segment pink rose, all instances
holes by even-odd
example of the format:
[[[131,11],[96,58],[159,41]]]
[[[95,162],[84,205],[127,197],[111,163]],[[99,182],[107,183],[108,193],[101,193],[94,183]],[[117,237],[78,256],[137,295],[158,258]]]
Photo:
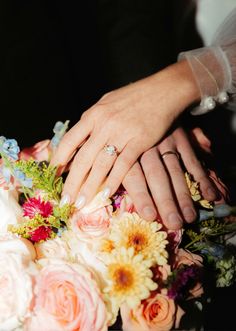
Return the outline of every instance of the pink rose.
[[[80,238],[89,239],[100,238],[107,234],[110,226],[110,216],[106,208],[101,208],[101,209],[94,212],[90,214],[85,214],[81,212],[74,213],[73,217],[71,219],[71,227],[74,232],[79,235]]]
[[[169,245],[168,247],[170,251],[174,253],[179,246],[182,240],[183,230],[184,229],[175,230],[171,230],[167,229],[168,239]]]
[[[127,212],[131,213],[135,212],[135,208],[134,204],[129,195],[125,192],[120,196],[120,200],[118,204],[117,205],[116,216],[122,215],[125,212]]]
[[[142,304],[135,310],[130,310],[125,304],[121,308],[121,315],[123,323],[123,331],[169,331],[174,326],[177,307],[173,299],[168,298],[168,296],[163,293],[155,293],[150,297],[142,302]]]
[[[107,330],[107,320],[108,318],[106,308],[99,289],[91,273],[81,265],[60,260],[44,259],[40,261],[42,267],[36,280],[35,291],[36,295],[33,313],[26,324],[26,330],[33,331],[72,331],[76,330],[85,331],[103,331]]]
[[[185,250],[181,248],[182,249],[178,249],[176,257],[176,262],[175,260],[176,268],[177,268],[181,265],[187,265],[189,266],[194,264],[200,267],[202,266],[203,261],[202,257],[187,250]]]
[[[51,151],[52,153],[50,142],[50,140],[46,139],[48,140],[44,140],[37,143],[31,147],[23,149],[20,153],[20,159],[24,159],[27,160],[31,158],[38,161],[48,161],[50,157]]]
[[[111,219],[112,215],[112,211],[111,202],[102,200],[101,196],[99,193],[93,200],[92,202],[78,212],[74,213],[70,220],[71,230],[78,235],[80,239],[86,239],[84,240],[95,239],[99,239],[103,237],[108,233]]]
[[[162,265],[164,266],[157,266],[153,268],[152,269],[154,277],[154,281],[155,280],[159,283],[161,278],[162,281],[166,281],[167,279],[171,274],[171,266],[167,264]]]

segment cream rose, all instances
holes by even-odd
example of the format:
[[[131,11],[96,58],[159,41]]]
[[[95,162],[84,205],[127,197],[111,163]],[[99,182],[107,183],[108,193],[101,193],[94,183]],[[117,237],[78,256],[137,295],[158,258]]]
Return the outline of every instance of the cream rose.
[[[102,290],[107,285],[107,281],[105,276],[107,271],[107,267],[99,256],[99,249],[100,245],[93,242],[88,242],[82,241],[71,231],[64,231],[62,237],[70,249],[71,257],[74,261],[84,265],[91,270],[93,274],[96,278],[97,283]]]
[[[32,315],[26,324],[26,330],[31,331],[53,331],[52,327],[57,331],[70,331],[74,330],[87,331],[103,331],[107,330],[107,315],[106,308],[99,289],[90,272],[81,265],[60,260],[46,259],[40,260],[41,269],[39,275],[36,279],[36,285],[35,290],[36,296],[34,309]]]
[[[48,240],[41,242],[35,244],[34,246],[36,251],[37,257],[37,259],[46,258],[57,258],[65,260],[70,260],[70,250],[66,242],[57,236],[55,239]]]
[[[0,234],[0,252],[3,253],[16,253],[22,256],[22,259],[26,262],[31,261],[29,260],[34,260],[36,256],[35,250],[33,244],[28,240],[24,238],[18,236],[9,232],[5,232],[7,233]]]
[[[36,271],[35,266],[32,261],[28,264],[23,263],[22,256],[16,253],[17,254],[6,252],[0,252],[0,324],[0,331],[7,331],[14,330],[20,327],[24,321],[27,315],[30,311],[33,295],[32,286],[33,288],[33,276]]]
[[[168,298],[167,294],[161,293],[156,293],[147,299],[143,301],[141,305],[135,310],[131,310],[124,304],[121,308],[121,315],[123,323],[123,331],[169,331],[174,326],[177,307],[173,299]]]
[[[16,191],[14,190],[4,190],[1,186],[0,188],[0,216],[1,214],[0,221],[0,233],[7,232],[8,226],[10,224],[15,224],[19,223],[22,219],[22,209],[18,203],[17,198],[18,200],[18,196]]]

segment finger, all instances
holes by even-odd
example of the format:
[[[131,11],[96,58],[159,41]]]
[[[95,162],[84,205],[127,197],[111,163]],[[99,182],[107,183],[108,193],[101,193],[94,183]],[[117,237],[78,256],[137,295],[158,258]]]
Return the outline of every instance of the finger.
[[[208,153],[211,153],[211,142],[208,138],[204,133],[201,128],[197,127],[193,129],[192,128],[191,133],[194,139],[203,150]]]
[[[64,166],[67,164],[74,154],[74,152],[85,140],[91,133],[93,128],[93,122],[94,121],[83,118],[76,124],[65,134],[56,150],[56,151],[51,160],[50,164],[56,166]]]
[[[193,175],[195,181],[199,182],[200,184],[200,188],[204,198],[210,201],[214,201],[217,197],[218,196],[216,188],[214,184],[210,179],[207,173],[200,162],[197,158],[194,152],[190,143],[186,137],[185,139],[185,132],[183,135],[177,134],[179,133],[174,133],[175,137],[178,142],[177,144],[179,153],[181,154],[181,157],[185,166],[186,170]]]
[[[170,177],[171,181],[180,210],[182,212],[184,220],[187,222],[192,222],[195,220],[196,216],[196,212],[194,208],[192,198],[186,182],[183,170],[180,165],[178,157],[176,154],[172,153],[173,154],[166,154],[164,158],[163,157],[163,162],[165,165]]]
[[[99,137],[95,139],[91,136],[89,140],[82,146],[75,156],[70,168],[69,172],[64,185],[62,196],[66,195],[70,197],[71,202],[75,202],[76,208],[81,208],[86,202],[86,197],[81,194],[78,198],[78,193],[80,190],[83,183],[86,179],[98,152],[101,150],[104,145],[103,141]]]
[[[137,148],[138,144],[132,140],[125,147],[118,156],[108,177],[105,183],[105,187],[110,190],[111,194],[114,194],[119,187],[129,170],[138,158],[142,152]]]
[[[80,190],[80,195],[84,196],[86,200],[86,203],[90,201],[95,195],[98,191],[111,168],[115,161],[117,157],[117,153],[116,152],[112,153],[107,152],[107,147],[105,147],[99,152],[94,162],[87,178]],[[107,187],[103,192],[103,198],[105,199],[109,197],[111,192]],[[116,149],[114,145],[105,145],[109,147],[113,147]]]
[[[136,209],[140,216],[149,221],[153,220],[157,217],[157,213],[154,204],[150,195],[147,187],[145,178],[143,173],[141,167],[137,161],[131,168],[125,177],[123,181],[123,185],[127,191],[132,200],[134,204]]]
[[[153,148],[148,151],[144,153],[141,159],[141,164],[150,190],[153,198],[157,207],[159,213],[165,226],[170,229],[177,229],[181,228],[182,224],[182,218],[179,212],[177,203],[173,194],[171,186],[168,175],[164,167],[156,148]]]

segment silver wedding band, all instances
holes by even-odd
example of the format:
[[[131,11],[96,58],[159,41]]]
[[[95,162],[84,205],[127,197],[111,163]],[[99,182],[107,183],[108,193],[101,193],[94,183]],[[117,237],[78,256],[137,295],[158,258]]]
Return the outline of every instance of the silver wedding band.
[[[180,157],[178,152],[174,151],[170,151],[172,150],[168,151],[167,151],[161,154],[162,159],[163,159],[169,155],[175,155],[179,160]]]
[[[118,155],[118,150],[116,146],[112,145],[106,144],[103,149],[104,149],[105,153],[111,156],[116,155]]]

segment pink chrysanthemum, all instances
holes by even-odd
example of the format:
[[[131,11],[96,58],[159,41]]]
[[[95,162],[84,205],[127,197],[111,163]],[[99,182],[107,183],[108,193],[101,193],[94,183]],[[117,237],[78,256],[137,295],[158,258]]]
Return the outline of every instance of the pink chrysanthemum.
[[[49,239],[51,235],[52,231],[51,227],[41,226],[37,228],[28,234],[30,234],[30,240],[33,242],[38,242],[40,241]]]
[[[27,217],[33,218],[38,214],[46,218],[52,214],[53,208],[52,204],[48,201],[47,202],[43,201],[42,201],[40,197],[36,198],[30,198],[24,203],[23,208],[24,212],[24,216],[29,216]]]

